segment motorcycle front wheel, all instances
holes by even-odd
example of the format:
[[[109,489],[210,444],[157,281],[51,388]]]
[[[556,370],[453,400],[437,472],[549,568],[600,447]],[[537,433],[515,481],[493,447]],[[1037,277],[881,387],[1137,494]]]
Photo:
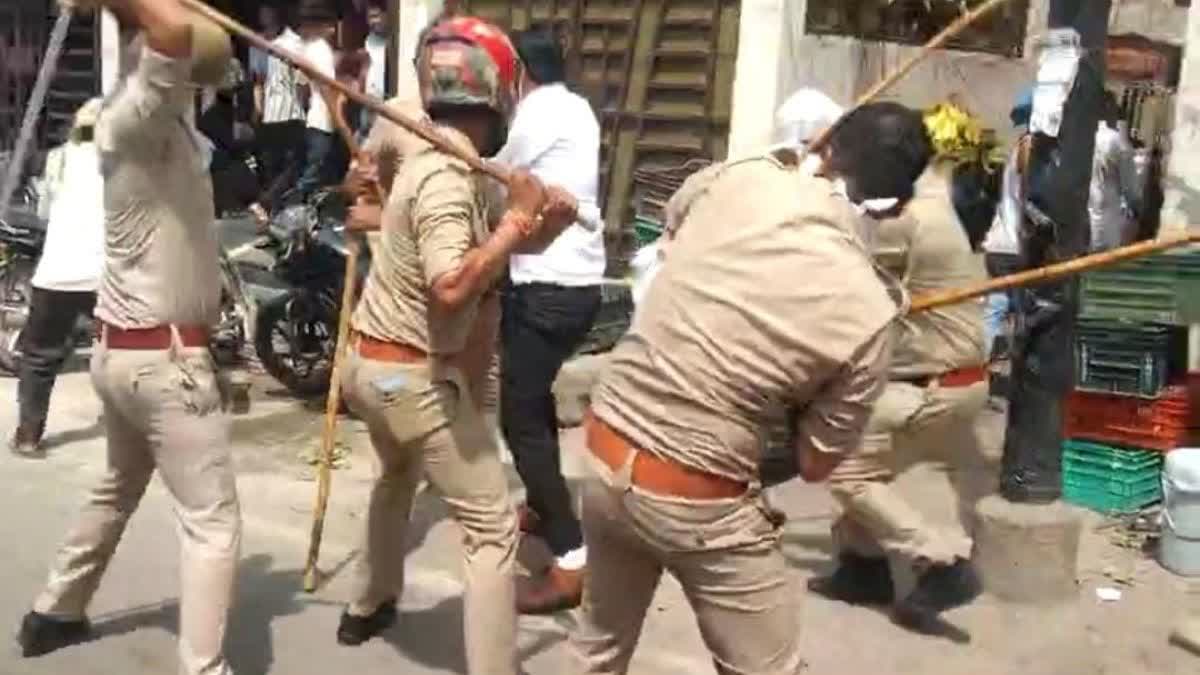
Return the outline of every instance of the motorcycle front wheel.
[[[298,293],[287,293],[259,306],[255,324],[254,339],[256,354],[265,371],[281,383],[295,396],[309,398],[325,393],[329,386],[336,346],[337,324],[337,313],[314,298]]]

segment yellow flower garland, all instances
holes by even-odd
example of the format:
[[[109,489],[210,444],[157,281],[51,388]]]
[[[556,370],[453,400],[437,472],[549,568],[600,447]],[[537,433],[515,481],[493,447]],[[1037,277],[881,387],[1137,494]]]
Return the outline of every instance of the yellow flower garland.
[[[951,103],[939,103],[924,113],[924,122],[938,156],[958,155],[981,145],[983,141],[983,130],[978,120],[963,109]]]

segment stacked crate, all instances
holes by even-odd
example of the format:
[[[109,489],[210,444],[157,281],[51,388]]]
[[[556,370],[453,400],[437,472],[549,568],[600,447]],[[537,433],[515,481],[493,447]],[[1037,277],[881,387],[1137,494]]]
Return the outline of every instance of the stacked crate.
[[[1196,412],[1189,388],[1200,386],[1199,373],[1187,374],[1187,316],[1194,316],[1194,304],[1200,293],[1200,252],[1192,251],[1151,256],[1083,276],[1080,313],[1077,325],[1075,352],[1076,388],[1065,405],[1063,463],[1063,494],[1068,501],[1104,512],[1130,512],[1161,500],[1160,472],[1164,452],[1196,442]]]
[[[635,215],[633,227],[635,246],[639,248],[654,242],[662,233],[665,222],[664,211],[668,201],[690,175],[707,167],[712,162],[702,159],[693,159],[674,167],[637,169],[634,173],[633,186],[635,205]]]

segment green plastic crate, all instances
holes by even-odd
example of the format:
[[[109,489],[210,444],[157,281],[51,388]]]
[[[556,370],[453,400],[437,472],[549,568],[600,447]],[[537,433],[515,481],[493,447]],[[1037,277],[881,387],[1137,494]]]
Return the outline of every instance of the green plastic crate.
[[[1200,292],[1200,250],[1193,249],[1184,251],[1174,251],[1137,259],[1082,275],[1080,316],[1091,318],[1117,319],[1183,325],[1193,318],[1198,308],[1195,298]]]
[[[1160,478],[1163,456],[1157,452],[1078,440],[1066,440],[1063,445],[1062,474],[1064,498],[1069,502],[1105,513],[1136,511],[1161,500],[1161,483]]]
[[[639,247],[649,245],[658,239],[662,234],[664,227],[661,223],[640,216],[635,218],[634,223],[634,231],[636,243]]]
[[[1076,388],[1085,391],[1154,398],[1159,396],[1172,379],[1182,374],[1186,359],[1187,340],[1186,329],[1170,325],[1141,323],[1118,320],[1080,318],[1077,323],[1074,349]]]

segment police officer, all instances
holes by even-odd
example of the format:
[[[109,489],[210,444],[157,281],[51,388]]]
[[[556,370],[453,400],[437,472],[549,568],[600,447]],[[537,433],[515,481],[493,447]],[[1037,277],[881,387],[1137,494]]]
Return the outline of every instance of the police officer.
[[[980,593],[980,584],[969,560],[970,540],[932,526],[889,485],[901,467],[892,448],[896,440],[915,445],[927,456],[935,448],[946,450],[949,457],[963,454],[963,448],[952,445],[970,441],[974,422],[988,399],[983,302],[973,301],[906,315],[898,323],[887,383],[870,418],[858,453],[840,464],[829,477],[830,490],[844,511],[832,528],[840,564],[832,576],[810,579],[809,589],[835,599],[858,604],[894,605],[893,617],[899,624],[919,630],[936,629],[937,614],[971,601]],[[987,278],[982,256],[973,251],[951,200],[952,159],[938,159],[918,182],[916,195],[903,217],[879,223],[874,251],[878,263],[902,281],[913,295],[969,285]]]
[[[218,375],[207,348],[209,328],[218,316],[218,249],[209,176],[191,114],[196,87],[218,83],[232,54],[229,38],[218,27],[185,11],[175,0],[103,0],[119,22],[123,49],[121,82],[102,110],[95,131],[105,176],[106,254],[95,313],[102,326],[90,369],[107,425],[107,470],[59,552],[46,587],[23,620],[18,639],[25,656],[37,656],[86,639],[89,627],[84,613],[155,469],[174,500],[181,540],[180,671],[192,675],[224,675],[230,672],[221,651],[227,612],[231,602],[240,536],[240,515],[230,451],[230,426],[218,388]]]
[[[464,618],[468,673],[516,674],[515,558],[518,528],[497,446],[477,403],[480,382],[496,341],[495,289],[511,254],[543,245],[575,219],[573,203],[558,190],[547,192],[529,173],[516,172],[508,197],[508,207],[493,232],[488,230],[489,194],[483,177],[472,173],[466,164],[411,136],[399,141],[393,127],[393,154],[404,158],[398,168],[376,167],[364,160],[357,189],[377,176],[389,194],[385,207],[358,205],[351,216],[357,227],[367,229],[380,222],[382,230],[360,302],[352,318],[351,349],[342,378],[348,405],[366,422],[381,469],[370,498],[364,552],[357,567],[352,598],[338,625],[337,640],[355,646],[385,630],[396,619],[396,602],[403,585],[406,530],[414,493],[422,474],[437,489],[463,531],[467,585]],[[417,63],[424,110],[439,132],[472,155],[492,155],[504,141],[517,64],[513,48],[502,30],[472,17],[457,17],[437,23],[425,35]]]
[[[576,638],[582,673],[626,674],[647,609],[663,572],[675,575],[692,607],[719,674],[777,675],[801,672],[796,599],[779,545],[779,527],[768,518],[757,478],[761,447],[760,431],[770,410],[782,404],[803,409],[796,421],[796,451],[801,473],[809,481],[822,481],[857,445],[873,404],[883,387],[893,322],[906,303],[901,289],[877,271],[860,236],[858,211],[868,209],[883,219],[901,212],[932,151],[919,113],[891,103],[863,106],[838,124],[815,172],[802,163],[798,152],[787,150],[710,167],[689,179],[668,205],[664,262],[648,289],[630,330],[614,350],[594,389],[586,430],[590,458],[599,478],[584,485],[582,521],[590,559],[581,629]]]

